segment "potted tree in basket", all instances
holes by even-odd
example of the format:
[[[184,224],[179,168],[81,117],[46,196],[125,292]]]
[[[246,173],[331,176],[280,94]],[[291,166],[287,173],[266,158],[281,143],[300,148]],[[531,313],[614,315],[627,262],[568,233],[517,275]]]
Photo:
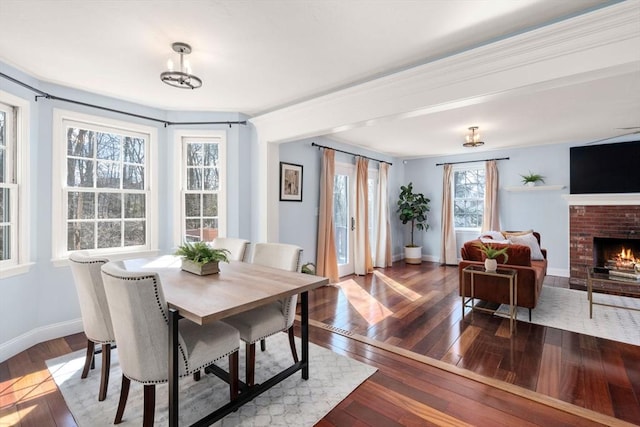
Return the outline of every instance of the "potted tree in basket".
[[[414,193],[411,181],[407,186],[401,186],[401,190],[397,204],[398,206],[397,212],[403,224],[411,223],[411,240],[409,245],[405,245],[405,262],[411,264],[420,264],[422,261],[422,247],[414,244],[414,233],[415,229],[427,231],[429,227],[427,223],[430,199],[426,198],[422,193]]]
[[[494,248],[491,244],[487,244],[479,243],[478,246],[483,253],[486,257],[485,262],[485,270],[493,272],[497,270],[497,258],[502,255],[504,258],[502,263],[506,263],[508,259],[508,255],[507,253],[508,247],[504,247],[500,249]]]
[[[228,258],[230,251],[226,249],[215,249],[204,242],[196,242],[194,243],[186,242],[179,246],[175,254],[182,257],[182,262],[181,269],[199,275],[205,275],[214,274],[219,272],[219,262],[228,262]]]

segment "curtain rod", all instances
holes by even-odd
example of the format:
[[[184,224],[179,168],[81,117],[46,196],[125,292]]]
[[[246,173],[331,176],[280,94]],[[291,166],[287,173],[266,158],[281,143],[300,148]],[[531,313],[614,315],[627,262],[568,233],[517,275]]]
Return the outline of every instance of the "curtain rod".
[[[390,165],[392,165],[392,163],[387,161],[377,159],[362,155],[342,150],[326,146],[320,145],[314,142],[312,142],[311,146],[317,146],[315,147],[329,149],[343,153],[355,156],[363,157],[364,158],[382,163],[386,163]]]
[[[504,157],[502,158],[498,158],[479,160],[461,161],[457,162],[437,163],[436,162],[436,166],[440,166],[450,164],[450,165],[457,164],[472,163],[485,161],[498,160],[509,160],[509,157]]]
[[[163,123],[164,127],[176,125],[212,125],[225,124],[231,127],[231,125],[236,124],[246,125],[247,121],[222,121],[200,122],[172,122],[165,120],[133,113],[121,110],[101,106],[56,96],[40,90],[1,72],[0,71],[0,76],[8,80],[32,91],[37,94],[35,98],[36,103],[40,97],[42,98],[61,101],[102,110],[126,115],[156,122]]]

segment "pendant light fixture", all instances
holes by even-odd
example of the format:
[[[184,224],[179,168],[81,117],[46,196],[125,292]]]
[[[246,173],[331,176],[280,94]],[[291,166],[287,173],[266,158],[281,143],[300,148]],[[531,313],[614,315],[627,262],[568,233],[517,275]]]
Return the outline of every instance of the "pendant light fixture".
[[[172,44],[172,49],[180,55],[179,68],[176,72],[172,59],[168,60],[167,65],[168,71],[162,72],[160,76],[161,80],[165,83],[172,86],[185,89],[195,89],[202,86],[202,80],[191,73],[191,68],[188,60],[184,60],[184,55],[189,55],[192,51],[190,45],[182,42],[176,42]]]
[[[484,142],[480,140],[479,127],[475,126],[473,126],[468,128],[470,132],[468,133],[466,137],[466,142],[462,144],[465,147],[476,147],[484,145]]]

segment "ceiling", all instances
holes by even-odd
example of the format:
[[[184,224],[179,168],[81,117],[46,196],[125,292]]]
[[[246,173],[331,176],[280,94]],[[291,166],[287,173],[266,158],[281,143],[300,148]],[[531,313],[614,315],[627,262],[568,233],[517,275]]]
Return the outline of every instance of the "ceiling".
[[[29,74],[38,79],[167,110],[239,112],[252,116],[266,115],[414,69],[445,58],[553,24],[616,2],[598,0],[336,0],[170,1],[0,0],[0,61]],[[461,147],[466,128],[478,124],[485,144],[480,150],[563,142],[582,143],[636,131],[616,128],[640,126],[640,57],[622,72],[529,90],[523,88],[465,105],[415,114],[399,110],[361,126],[356,123],[326,132],[334,139],[398,157],[417,157],[469,152]],[[191,44],[193,52],[189,57],[194,73],[204,81],[202,88],[192,91],[172,88],[158,79],[168,59],[178,60],[170,45],[177,40]],[[634,5],[640,27],[640,1],[629,0]]]

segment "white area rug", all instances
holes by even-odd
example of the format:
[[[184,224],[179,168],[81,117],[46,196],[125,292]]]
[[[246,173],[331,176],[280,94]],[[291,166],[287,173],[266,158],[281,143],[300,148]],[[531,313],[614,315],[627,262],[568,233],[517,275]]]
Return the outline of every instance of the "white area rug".
[[[640,311],[635,311],[597,305],[593,305],[593,318],[589,319],[589,303],[586,291],[544,286],[541,293],[537,307],[532,310],[532,323],[627,343],[640,346]],[[598,302],[633,307],[640,309],[640,298],[625,297],[598,293],[593,293],[593,301]],[[526,308],[518,307],[517,319],[521,321],[529,321],[529,314]],[[502,304],[496,313],[501,316],[508,317],[508,305]]]
[[[316,345],[309,343],[310,377],[306,382],[298,372],[216,423],[215,426],[313,426],[366,379],[375,372],[374,368]],[[104,402],[98,402],[101,356],[97,356],[95,369],[83,381],[80,377],[84,362],[85,351],[81,350],[55,359],[48,360],[47,365],[79,427],[113,425],[120,391],[121,374],[116,350],[112,352],[111,372],[107,398]],[[199,383],[188,377],[180,379],[180,425],[191,424],[228,401],[229,391],[228,385],[213,375],[203,375]],[[265,380],[293,363],[286,334],[282,333],[268,338],[266,352],[256,351],[256,383]],[[132,381],[122,426],[138,426],[142,424],[143,386]],[[168,409],[167,384],[156,385],[156,400],[155,425],[167,425]],[[244,379],[244,352],[241,344],[240,361],[240,376]],[[226,363],[219,363],[222,368],[227,369]],[[297,339],[298,354],[301,340]]]

